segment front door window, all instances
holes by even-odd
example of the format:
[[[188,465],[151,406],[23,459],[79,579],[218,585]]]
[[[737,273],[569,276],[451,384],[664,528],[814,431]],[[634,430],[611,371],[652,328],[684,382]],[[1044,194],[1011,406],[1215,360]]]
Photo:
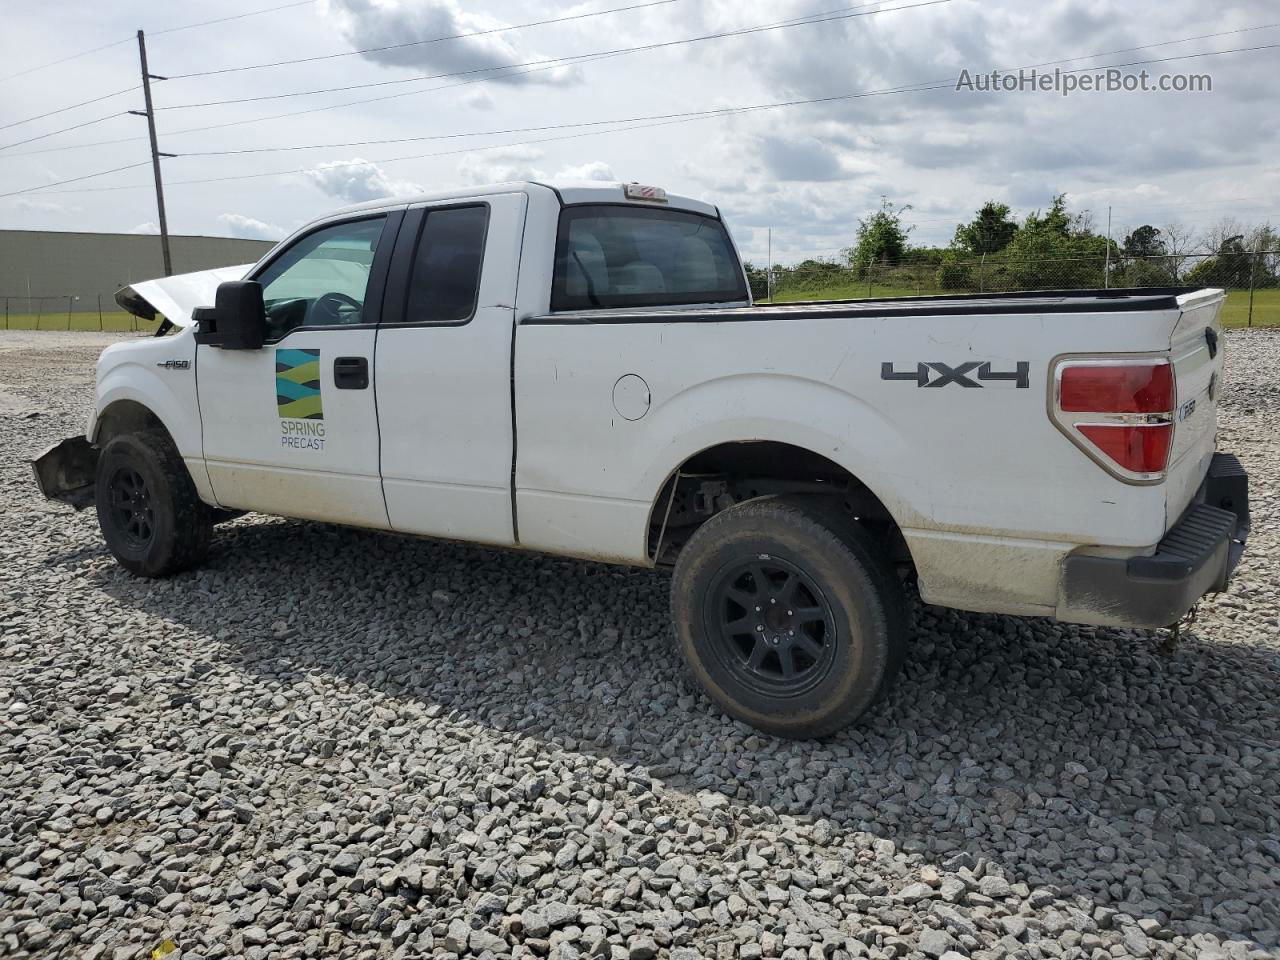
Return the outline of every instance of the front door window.
[[[374,255],[386,220],[385,215],[328,226],[304,236],[268,265],[256,278],[262,285],[267,317],[267,338],[275,341],[297,327],[355,326],[364,323],[364,306]]]

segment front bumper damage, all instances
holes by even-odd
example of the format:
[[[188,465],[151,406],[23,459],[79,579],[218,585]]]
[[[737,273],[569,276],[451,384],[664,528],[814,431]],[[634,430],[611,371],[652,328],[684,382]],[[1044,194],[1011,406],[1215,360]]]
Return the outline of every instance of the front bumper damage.
[[[83,436],[75,436],[63,440],[48,448],[31,462],[35,480],[42,494],[48,499],[66,503],[79,511],[94,504],[96,472],[99,451]]]
[[[1073,554],[1064,560],[1058,620],[1156,629],[1177,623],[1205,594],[1223,591],[1243,553],[1249,530],[1248,475],[1235,456],[1219,452],[1213,456],[1206,477],[1187,511],[1166,533],[1152,555],[1121,558]]]

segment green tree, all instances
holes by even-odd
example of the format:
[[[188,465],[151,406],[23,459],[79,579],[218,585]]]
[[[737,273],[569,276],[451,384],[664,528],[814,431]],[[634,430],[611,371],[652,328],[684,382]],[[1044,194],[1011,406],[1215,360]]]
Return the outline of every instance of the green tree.
[[[1019,229],[1017,222],[1011,217],[1008,205],[990,199],[979,209],[971,222],[957,225],[952,245],[977,256],[999,252],[1007,246]]]
[[[1173,263],[1168,256],[1169,249],[1159,229],[1149,224],[1145,224],[1136,228],[1125,237],[1120,249],[1122,259],[1113,265],[1112,285],[1138,287],[1167,285],[1175,282]]]
[[[1072,215],[1067,212],[1067,195],[1063,193],[1055,196],[1049,210],[1043,214],[1038,210],[1027,216],[1022,229],[1043,242],[1051,242],[1053,238],[1069,238],[1073,233],[1090,232],[1087,222],[1088,215],[1084,213]]]
[[[1136,228],[1127,235],[1123,241],[1122,250],[1125,257],[1148,258],[1165,256],[1168,252],[1167,247],[1161,236],[1161,230],[1151,225],[1145,224]]]
[[[1118,259],[1115,244],[1092,231],[1092,219],[1088,211],[1068,212],[1066,194],[1058,194],[1046,212],[1036,211],[1027,216],[1022,226],[994,263],[988,260],[987,281],[991,289],[1010,289],[1027,290],[1060,288],[1075,289],[1102,286],[1108,245],[1112,247],[1112,260]]]
[[[948,251],[943,257],[936,271],[936,283],[942,290],[965,290],[972,289],[974,285],[973,271],[969,262],[961,261],[954,252]]]
[[[751,261],[743,261],[743,267],[747,277],[751,295],[754,300],[761,300],[768,298],[768,284],[767,269],[755,266]]]
[[[886,199],[882,201],[881,209],[868,217],[859,220],[855,246],[845,251],[845,255],[859,277],[863,277],[873,264],[894,264],[901,261],[908,246],[908,235],[913,228],[904,226],[901,216],[911,209],[910,204],[899,207]]]

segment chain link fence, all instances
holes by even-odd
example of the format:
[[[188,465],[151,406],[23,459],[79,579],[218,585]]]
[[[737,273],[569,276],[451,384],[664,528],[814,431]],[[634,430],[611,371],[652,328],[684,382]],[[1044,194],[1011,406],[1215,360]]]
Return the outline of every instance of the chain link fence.
[[[1019,291],[1176,286],[1220,287],[1229,291],[1223,322],[1235,326],[1280,326],[1280,249],[1241,253],[1163,255],[1147,257],[1085,257],[1030,259],[1012,259],[996,254],[979,257],[960,256],[950,251],[925,251],[896,262],[874,262],[853,265],[832,260],[808,260],[790,267],[775,266],[770,270],[748,270],[754,297],[780,301],[935,295]]]
[[[2,329],[51,330],[150,331],[155,329],[156,323],[137,318],[119,309],[113,300],[96,294],[86,296],[71,294],[37,295],[0,295],[3,304]]]
[[[830,260],[811,259],[792,266],[775,266],[770,270],[747,267],[754,299],[780,302],[813,299],[840,299],[1068,289],[1182,286],[1222,287],[1229,292],[1222,320],[1228,326],[1280,326],[1280,249],[1242,253],[1027,259],[1010,259],[997,254],[980,257],[961,257],[950,251],[924,251],[895,262],[879,261],[856,265]],[[134,317],[99,295],[58,294],[54,295],[3,295],[3,329],[139,331],[155,329],[155,323]]]

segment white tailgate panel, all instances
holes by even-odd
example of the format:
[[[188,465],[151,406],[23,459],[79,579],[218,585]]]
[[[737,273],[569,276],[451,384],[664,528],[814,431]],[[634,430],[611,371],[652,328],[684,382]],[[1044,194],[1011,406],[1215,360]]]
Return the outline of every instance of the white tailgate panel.
[[[1217,402],[1223,373],[1225,341],[1218,318],[1223,300],[1221,296],[1209,298],[1199,294],[1184,299],[1190,301],[1173,333],[1171,347],[1177,395],[1174,438],[1166,484],[1167,526],[1176,523],[1203,480],[1216,445],[1217,419]],[[1216,343],[1216,356],[1210,356],[1209,339]]]

